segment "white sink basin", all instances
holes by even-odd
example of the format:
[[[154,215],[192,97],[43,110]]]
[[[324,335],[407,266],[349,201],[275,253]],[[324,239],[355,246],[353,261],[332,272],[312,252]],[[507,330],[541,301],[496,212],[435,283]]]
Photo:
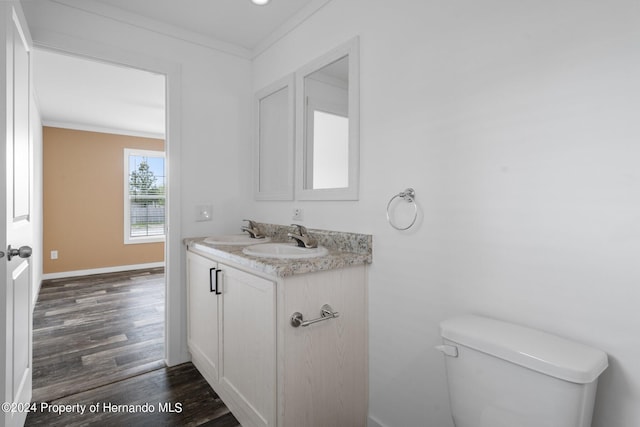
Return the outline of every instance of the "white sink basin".
[[[265,244],[259,244],[248,246],[243,249],[243,253],[251,256],[284,259],[303,259],[307,258],[320,257],[328,254],[327,248],[320,246],[316,248],[305,248],[299,247],[294,243],[267,243]]]
[[[268,243],[271,239],[267,237],[260,239],[252,238],[247,234],[234,234],[232,235],[228,235],[209,237],[204,239],[205,243],[220,245],[233,245],[237,246],[254,245],[258,243]]]

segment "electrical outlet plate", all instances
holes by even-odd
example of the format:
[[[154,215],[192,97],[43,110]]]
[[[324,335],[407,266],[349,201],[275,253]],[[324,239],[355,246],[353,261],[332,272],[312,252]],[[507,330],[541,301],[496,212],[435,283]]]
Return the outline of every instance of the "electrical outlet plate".
[[[292,220],[302,221],[303,219],[303,212],[302,208],[294,208],[292,212]]]
[[[212,219],[212,205],[198,205],[196,208],[196,221],[211,221]]]

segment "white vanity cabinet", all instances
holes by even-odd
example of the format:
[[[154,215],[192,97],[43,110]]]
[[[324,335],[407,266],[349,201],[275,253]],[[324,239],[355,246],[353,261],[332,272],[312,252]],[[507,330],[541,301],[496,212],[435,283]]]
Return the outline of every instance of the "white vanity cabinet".
[[[275,426],[275,351],[275,286],[273,282],[191,252],[187,252],[188,279],[188,344],[193,363],[243,424],[254,426]]]
[[[301,427],[365,426],[368,400],[366,269],[364,264],[283,277],[272,275],[212,255],[188,250],[187,255],[188,264],[189,314],[189,348],[195,365],[244,427],[262,426]],[[291,318],[295,312],[302,313],[304,322],[321,317],[321,306],[328,304],[340,315],[305,326],[292,327]],[[211,267],[218,271],[218,295],[214,297],[216,273],[209,274]],[[200,323],[203,319],[210,327],[204,328]],[[217,359],[212,354],[216,349]]]

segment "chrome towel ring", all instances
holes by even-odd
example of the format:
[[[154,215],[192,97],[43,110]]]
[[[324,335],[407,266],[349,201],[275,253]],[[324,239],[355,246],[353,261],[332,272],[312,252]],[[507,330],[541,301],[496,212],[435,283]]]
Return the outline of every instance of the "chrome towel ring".
[[[418,214],[418,210],[417,205],[415,202],[415,190],[412,188],[408,188],[401,192],[395,195],[388,201],[386,213],[387,215],[387,220],[392,227],[398,230],[406,230],[410,228],[415,224]],[[413,218],[409,225],[405,227],[401,227],[395,224],[391,218],[390,211],[390,207],[392,203],[397,197],[403,199],[409,203],[413,203],[414,209],[414,213]]]

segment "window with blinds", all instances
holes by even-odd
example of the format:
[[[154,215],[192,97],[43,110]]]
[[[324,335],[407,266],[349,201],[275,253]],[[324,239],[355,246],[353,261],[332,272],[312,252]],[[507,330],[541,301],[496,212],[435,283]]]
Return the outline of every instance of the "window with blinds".
[[[165,235],[165,156],[164,152],[156,151],[129,149],[124,149],[124,155],[125,165],[124,170],[125,174],[124,181],[124,204],[125,244],[146,243],[164,241]]]

